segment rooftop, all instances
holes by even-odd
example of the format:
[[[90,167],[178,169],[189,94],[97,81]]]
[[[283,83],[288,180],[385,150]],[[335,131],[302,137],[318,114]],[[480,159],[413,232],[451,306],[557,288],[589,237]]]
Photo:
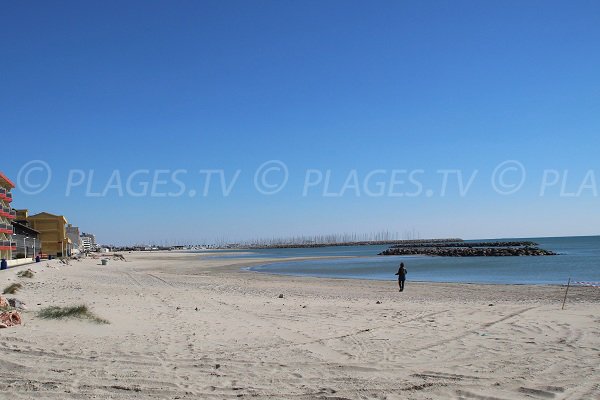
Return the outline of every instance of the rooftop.
[[[15,184],[5,175],[1,172],[0,173],[0,185],[7,187],[14,188],[15,188]]]

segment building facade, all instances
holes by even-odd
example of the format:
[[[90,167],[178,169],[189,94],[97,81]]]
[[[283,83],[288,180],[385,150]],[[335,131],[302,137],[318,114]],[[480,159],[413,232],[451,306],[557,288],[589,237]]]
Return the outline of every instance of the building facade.
[[[16,245],[16,250],[13,250],[13,257],[18,259],[25,258],[33,258],[41,253],[41,242],[39,238],[39,232],[33,229],[26,224],[20,223],[22,222],[13,221],[12,225],[14,230],[13,239],[13,245]]]
[[[96,242],[95,235],[87,233],[82,233],[80,237],[81,240],[81,244],[83,251],[95,251],[97,247]]]
[[[23,224],[27,225],[28,213],[28,209],[17,209],[13,210],[16,212],[16,221],[17,221]]]
[[[12,196],[11,191],[15,186],[13,182],[0,172],[0,259],[9,260],[13,259],[13,252],[16,251],[16,247],[12,240],[13,230],[12,222],[16,217],[16,212],[11,208]]]
[[[50,255],[56,257],[62,257],[71,255],[72,244],[67,234],[67,221],[65,217],[61,215],[55,215],[47,212],[43,212],[38,214],[26,217],[31,228],[39,232],[39,236],[41,243],[41,250],[44,255]]]
[[[67,237],[70,239],[72,247],[72,253],[78,253],[82,250],[82,246],[79,227],[75,227],[70,224],[68,224],[66,228]]]

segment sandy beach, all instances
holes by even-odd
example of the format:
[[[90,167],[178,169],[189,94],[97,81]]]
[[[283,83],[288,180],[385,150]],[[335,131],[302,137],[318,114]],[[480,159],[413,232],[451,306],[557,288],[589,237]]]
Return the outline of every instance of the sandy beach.
[[[126,261],[111,260],[107,266],[101,266],[99,260],[87,259],[66,265],[53,261],[11,269],[0,274],[1,287],[19,281],[24,287],[14,296],[28,304],[21,326],[0,330],[0,397],[15,399],[230,399],[239,398],[314,399],[600,399],[600,288],[571,287],[565,311],[561,310],[564,288],[557,286],[482,285],[416,283],[408,281],[406,291],[399,294],[395,282],[284,277],[239,270],[248,262],[201,257],[195,253],[125,253]],[[43,307],[86,304],[97,315],[110,321],[106,326],[83,320],[44,320],[35,315]],[[36,273],[32,279],[16,277],[16,272],[31,267]]]

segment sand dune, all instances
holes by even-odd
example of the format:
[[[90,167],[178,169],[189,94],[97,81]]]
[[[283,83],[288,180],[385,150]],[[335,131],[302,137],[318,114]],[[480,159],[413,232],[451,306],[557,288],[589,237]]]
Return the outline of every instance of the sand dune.
[[[15,296],[29,304],[24,326],[0,330],[0,397],[16,399],[231,399],[235,398],[322,399],[600,399],[600,288],[572,288],[566,310],[560,311],[564,288],[545,286],[474,285],[407,283],[407,291],[398,294],[395,282],[379,282],[283,277],[241,271],[235,260],[220,260],[179,253],[127,253],[128,262],[112,261],[104,268],[95,260],[85,260],[66,267],[56,262],[36,264],[34,279],[16,278],[17,268],[0,274],[1,284],[20,281],[24,288]],[[105,326],[78,320],[42,320],[34,313],[46,305],[70,305],[83,303],[111,323]]]

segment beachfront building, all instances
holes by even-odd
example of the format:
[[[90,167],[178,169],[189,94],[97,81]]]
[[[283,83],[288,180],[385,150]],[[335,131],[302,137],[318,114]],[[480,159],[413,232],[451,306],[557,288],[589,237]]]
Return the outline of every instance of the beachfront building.
[[[22,224],[26,225],[28,224],[27,220],[28,216],[28,209],[17,209],[13,210],[16,212],[16,221],[21,223]]]
[[[79,227],[75,227],[70,224],[68,224],[66,228],[67,237],[70,239],[72,246],[72,253],[74,254],[78,253],[82,251],[82,246]]]
[[[81,246],[84,252],[85,251],[95,251],[97,247],[95,235],[87,233],[82,233],[80,237],[81,241]]]
[[[67,221],[65,217],[61,215],[57,215],[45,212],[26,217],[31,228],[39,232],[39,236],[41,243],[41,250],[43,254],[58,257],[63,257],[71,254],[72,245],[71,241],[67,235],[66,226],[67,228]]]
[[[13,252],[13,257],[18,259],[27,258],[33,259],[37,255],[41,254],[41,243],[38,231],[20,222],[14,221],[12,222],[13,232],[13,245],[16,245],[16,249]]]
[[[16,249],[12,239],[13,231],[12,222],[16,217],[16,212],[11,207],[12,197],[11,190],[15,187],[14,183],[1,172],[0,173],[0,259],[11,260]]]

